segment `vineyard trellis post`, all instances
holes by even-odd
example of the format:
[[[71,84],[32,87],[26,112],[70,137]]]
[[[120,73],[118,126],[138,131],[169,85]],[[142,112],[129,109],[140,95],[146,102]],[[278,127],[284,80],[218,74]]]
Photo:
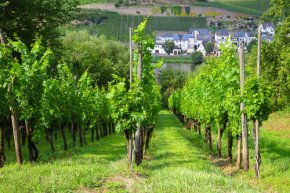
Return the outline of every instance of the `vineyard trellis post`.
[[[242,137],[242,147],[243,163],[243,167],[244,171],[247,171],[249,168],[249,158],[248,139],[247,118],[245,112],[244,113],[245,108],[245,104],[243,101],[240,105],[241,115]],[[244,43],[243,41],[240,45],[239,52],[240,74],[240,93],[242,97],[244,93],[245,81],[245,66],[244,59],[245,55],[244,48]]]
[[[260,179],[260,169],[261,157],[259,149],[259,120],[257,119],[253,121],[256,123],[254,124],[253,125],[254,142],[255,148],[255,170],[256,178]],[[260,69],[261,51],[261,27],[262,26],[258,27],[258,40],[257,57],[257,76],[259,79],[260,75]]]
[[[134,145],[133,134],[131,130],[129,130],[128,135],[129,140],[128,141],[128,160],[130,169],[132,170],[133,163],[134,149]],[[132,74],[133,64],[133,60],[132,37],[132,27],[130,27],[129,30],[129,46],[130,52],[129,50],[130,58],[130,73],[129,77],[130,83],[130,88],[132,85]]]
[[[140,165],[142,161],[143,155],[143,148],[142,146],[143,142],[143,138],[141,124],[140,122],[138,123],[137,124],[137,129],[135,133],[135,152],[135,161],[136,165]],[[139,44],[137,48],[138,50],[138,59],[137,74],[137,78],[140,83],[141,83],[142,79],[142,44]]]
[[[132,27],[130,27],[129,30],[129,42],[130,56],[130,85],[131,87],[132,79],[132,72],[133,64],[133,60],[132,51],[133,53],[132,48]]]

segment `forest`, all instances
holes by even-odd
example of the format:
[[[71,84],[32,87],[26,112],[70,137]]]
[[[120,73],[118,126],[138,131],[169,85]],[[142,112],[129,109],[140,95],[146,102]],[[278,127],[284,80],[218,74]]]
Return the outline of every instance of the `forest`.
[[[152,56],[150,51],[154,46],[154,38],[150,24],[155,20],[148,17],[138,17],[139,23],[127,29],[122,29],[125,41],[115,41],[103,35],[98,36],[81,29],[71,28],[70,24],[78,17],[86,17],[78,7],[79,2],[71,0],[24,0],[20,1],[0,1],[0,176],[0,192],[197,192],[290,192],[290,158],[289,128],[290,88],[290,0],[272,0],[269,9],[263,13],[260,20],[277,23],[274,40],[270,42],[261,41],[259,31],[256,44],[245,54],[243,44],[237,49],[229,40],[225,45],[221,45],[222,54],[218,57],[206,56],[203,63],[195,66],[193,73],[186,73],[164,70],[158,78],[155,69],[161,69],[164,60]],[[277,125],[282,116],[281,124],[287,129],[279,128],[277,132],[271,133],[264,129],[272,120]],[[215,161],[223,160],[225,165],[235,169],[229,176]]]

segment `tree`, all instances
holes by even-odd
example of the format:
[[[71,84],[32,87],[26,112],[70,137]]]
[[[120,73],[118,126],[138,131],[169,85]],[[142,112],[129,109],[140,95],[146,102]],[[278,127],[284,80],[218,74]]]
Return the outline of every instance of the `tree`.
[[[169,40],[166,40],[165,43],[164,47],[165,51],[168,55],[173,52],[173,50],[175,46],[174,42]]]
[[[187,6],[184,8],[187,16],[189,16],[191,8],[190,6]]]
[[[160,76],[161,91],[162,97],[162,102],[164,107],[168,107],[167,100],[168,102],[168,97],[173,94],[174,90],[179,89],[177,88],[182,88],[185,82],[187,73],[179,71],[174,70],[170,68],[167,68],[163,70]]]
[[[127,47],[120,43],[115,41],[107,40],[104,36],[98,37],[89,35],[86,31],[82,31],[78,32],[68,32],[65,37],[62,38],[63,48],[63,58],[65,62],[69,65],[73,73],[78,80],[86,70],[92,81],[92,85],[104,86],[109,82],[113,80],[113,74],[129,79],[129,65],[127,65],[129,61],[129,53]]]
[[[257,45],[257,40],[252,40],[247,46],[247,51],[248,53],[252,51],[251,50]]]
[[[197,52],[193,52],[191,56],[191,60],[192,64],[197,65],[203,63],[203,54],[199,51],[195,51]]]
[[[209,41],[205,44],[205,48],[206,52],[208,55],[213,52],[214,48],[214,44],[210,41]]]
[[[0,28],[10,39],[16,33],[21,40],[27,45],[31,45],[37,34],[41,35],[45,44],[48,43],[52,46],[58,44],[57,40],[60,35],[60,32],[57,28],[67,22],[69,18],[71,11],[75,10],[78,1],[65,0],[61,0],[57,1],[53,0],[15,0],[11,1],[11,0],[6,3],[0,5]]]

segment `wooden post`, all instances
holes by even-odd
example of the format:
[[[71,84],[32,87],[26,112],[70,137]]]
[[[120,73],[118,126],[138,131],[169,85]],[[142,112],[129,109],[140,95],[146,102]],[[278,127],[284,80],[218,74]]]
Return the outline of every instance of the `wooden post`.
[[[244,171],[247,171],[249,168],[249,156],[248,141],[248,137],[247,120],[246,115],[244,112],[245,107],[245,103],[243,101],[240,105],[241,115],[242,134],[242,147],[243,163],[243,167]],[[244,45],[243,41],[240,45],[239,53],[240,69],[240,86],[241,96],[243,96],[244,90],[245,76],[245,72],[244,53]]]
[[[241,140],[241,136],[239,133],[237,136],[237,160],[236,164],[238,171],[241,167],[241,142],[242,144]]]
[[[140,165],[142,163],[143,151],[143,142],[142,127],[140,123],[137,123],[137,129],[135,133],[135,161],[136,165]],[[142,44],[138,45],[138,62],[137,73],[137,77],[140,83],[141,83],[142,79]]]
[[[133,61],[133,57],[132,42],[132,29],[130,26],[129,31],[129,42],[130,56],[130,85],[131,87],[132,79],[132,75]]]
[[[257,75],[259,79],[260,73],[260,65],[261,51],[261,27],[258,27],[258,43],[257,58]]]
[[[255,124],[253,124],[253,127],[255,127],[255,137],[254,141],[255,149],[255,170],[256,178],[260,179],[260,166],[261,158],[259,150],[259,120],[256,119],[255,122]],[[257,59],[257,76],[259,79],[260,73],[260,67],[261,49],[261,27],[259,27],[258,30],[258,42]]]
[[[6,40],[4,34],[4,33],[0,28],[0,43],[2,44],[6,44]]]
[[[142,45],[139,45],[138,48],[138,62],[137,73],[137,77],[140,82],[142,81]]]
[[[218,135],[217,146],[218,156],[220,159],[222,155],[221,154],[221,140],[222,136],[221,132],[221,128],[219,125],[218,130]]]
[[[231,163],[232,161],[232,149],[233,139],[231,130],[228,130],[228,144],[227,142],[228,146],[228,162]]]
[[[14,140],[15,144],[15,150],[17,162],[18,164],[22,164],[23,161],[22,156],[21,146],[20,143],[18,129],[18,122],[16,112],[12,106],[14,105],[11,105],[10,109],[11,115],[11,119],[13,131]]]

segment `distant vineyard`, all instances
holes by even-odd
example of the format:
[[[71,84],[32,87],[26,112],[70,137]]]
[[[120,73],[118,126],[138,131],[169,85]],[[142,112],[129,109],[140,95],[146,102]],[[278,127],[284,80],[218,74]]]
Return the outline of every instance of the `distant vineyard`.
[[[83,10],[74,17],[81,21],[76,25],[72,25],[71,29],[83,30],[82,29],[88,30],[91,34],[104,35],[108,38],[115,40],[124,41],[128,40],[129,33],[127,28],[132,27],[136,28],[145,16],[120,15],[120,14],[112,12],[106,12],[98,10]],[[164,31],[188,31],[190,27],[206,27],[206,19],[202,17],[159,17],[155,16],[149,18],[147,27],[145,32]]]
[[[270,0],[249,0],[245,1],[235,0],[214,0],[216,1],[206,2],[195,2],[193,5],[209,7],[214,7],[223,9],[233,11],[259,16],[263,14],[263,12],[269,8],[270,6]]]
[[[212,0],[207,2],[199,1],[193,1],[188,0],[190,1],[183,1],[182,5],[190,5],[190,4],[198,6],[213,7],[219,8],[231,11],[254,15],[261,16],[265,10],[267,10],[270,6],[270,0]],[[80,0],[81,5],[82,4],[99,3],[114,3],[118,1],[110,0]],[[171,4],[177,4],[175,3],[177,2],[168,0],[166,1],[157,0],[153,0],[153,3],[162,4],[162,5]],[[145,3],[144,1],[143,4]]]

